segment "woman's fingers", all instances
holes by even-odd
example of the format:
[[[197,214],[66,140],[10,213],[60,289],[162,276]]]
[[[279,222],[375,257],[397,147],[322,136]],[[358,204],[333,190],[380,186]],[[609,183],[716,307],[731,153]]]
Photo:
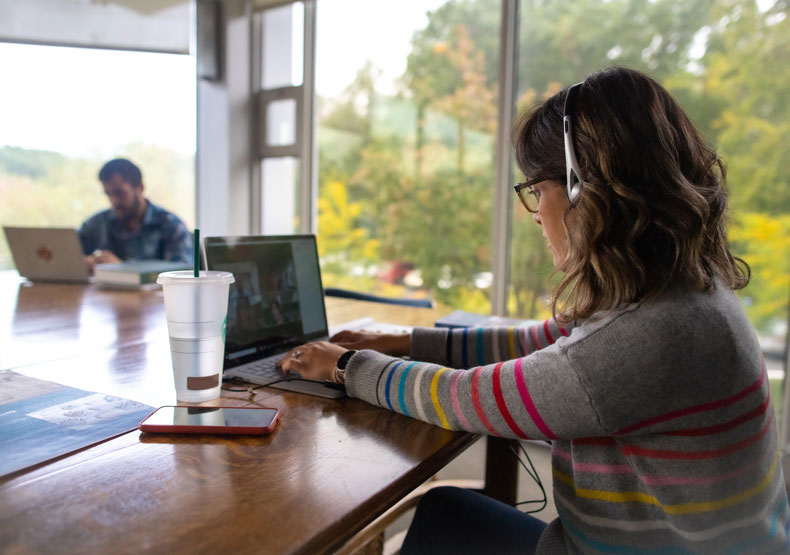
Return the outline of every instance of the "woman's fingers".
[[[299,346],[293,349],[280,360],[276,365],[282,372],[296,372],[303,378],[317,380],[331,380],[335,363],[339,357],[346,349],[338,345],[327,342],[317,342]]]
[[[301,373],[299,369],[302,368],[305,363],[305,361],[301,358],[305,356],[306,352],[309,347],[305,345],[295,348],[290,351],[281,359],[274,366],[284,373],[293,372]]]

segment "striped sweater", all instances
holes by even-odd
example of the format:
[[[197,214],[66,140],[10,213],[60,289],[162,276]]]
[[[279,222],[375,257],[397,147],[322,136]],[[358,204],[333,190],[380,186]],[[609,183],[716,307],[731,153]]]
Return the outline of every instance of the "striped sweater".
[[[560,518],[550,523],[542,535],[537,553],[788,553],[788,507],[777,442],[777,430],[764,363],[754,334],[735,295],[722,285],[704,293],[675,290],[657,298],[592,317],[563,329],[553,319],[531,328],[414,329],[409,362],[367,350],[356,352],[347,365],[346,382],[349,395],[446,428],[507,437],[551,440],[554,498]]]

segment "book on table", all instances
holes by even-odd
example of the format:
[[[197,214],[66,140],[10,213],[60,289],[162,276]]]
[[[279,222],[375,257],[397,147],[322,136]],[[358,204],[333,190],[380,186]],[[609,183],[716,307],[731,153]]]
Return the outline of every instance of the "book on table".
[[[159,274],[163,272],[191,269],[189,263],[158,260],[142,260],[138,261],[130,261],[119,263],[96,264],[94,271],[95,283],[100,286],[115,287],[137,287],[147,285],[154,285]]]

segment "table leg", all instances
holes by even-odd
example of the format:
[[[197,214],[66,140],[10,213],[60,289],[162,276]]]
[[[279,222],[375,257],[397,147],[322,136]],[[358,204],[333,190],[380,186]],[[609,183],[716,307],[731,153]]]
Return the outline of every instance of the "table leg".
[[[518,473],[518,459],[510,447],[518,445],[516,440],[486,436],[486,443],[485,488],[483,494],[510,505],[515,504],[517,495]]]

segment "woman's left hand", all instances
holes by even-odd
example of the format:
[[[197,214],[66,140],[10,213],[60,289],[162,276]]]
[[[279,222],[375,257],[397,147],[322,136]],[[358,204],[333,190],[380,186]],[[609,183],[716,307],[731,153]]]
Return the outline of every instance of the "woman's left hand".
[[[326,341],[321,341],[298,346],[285,355],[275,366],[284,372],[296,372],[306,379],[321,381],[334,381],[334,369],[339,358],[348,349]]]

